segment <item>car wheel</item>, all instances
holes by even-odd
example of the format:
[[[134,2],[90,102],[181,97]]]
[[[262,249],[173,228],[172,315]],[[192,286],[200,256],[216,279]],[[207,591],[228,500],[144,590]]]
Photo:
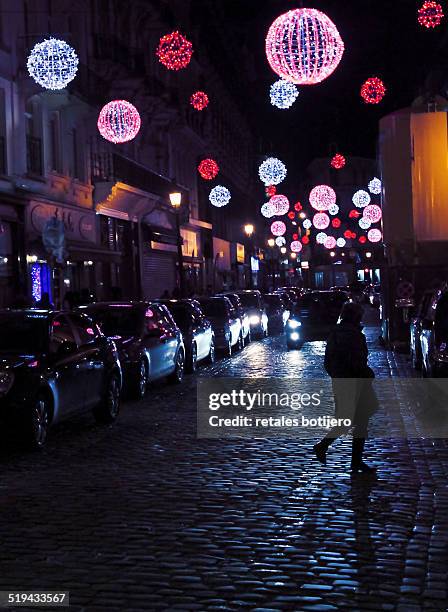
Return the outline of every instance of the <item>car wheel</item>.
[[[146,364],[143,358],[138,365],[132,391],[132,396],[136,399],[143,399],[147,393],[148,383],[148,374]]]
[[[108,380],[104,397],[102,401],[94,410],[94,417],[98,423],[110,424],[117,418],[120,408],[120,391],[121,393],[119,377],[115,374],[112,374]]]
[[[215,349],[214,340],[212,339],[210,344],[210,348],[209,352],[208,361],[209,364],[213,364],[215,361]]]
[[[179,384],[182,382],[184,374],[185,360],[184,354],[182,349],[180,349],[177,354],[176,358],[175,369],[173,373],[169,377],[169,381],[174,384]]]
[[[187,365],[186,368],[189,373],[194,373],[197,369],[197,349],[195,343],[193,343],[191,347],[189,360]]]
[[[44,447],[47,439],[50,425],[51,414],[50,403],[48,399],[43,395],[39,395],[31,409],[29,416],[28,425],[26,433],[26,439],[27,445],[38,449]]]

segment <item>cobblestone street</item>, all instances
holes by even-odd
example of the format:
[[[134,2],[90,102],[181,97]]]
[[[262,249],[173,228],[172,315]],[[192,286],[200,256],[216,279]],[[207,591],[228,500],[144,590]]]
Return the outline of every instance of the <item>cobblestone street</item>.
[[[406,612],[447,609],[448,535],[448,448],[444,440],[373,440],[367,443],[367,458],[378,464],[378,480],[365,476],[351,479],[348,470],[350,439],[344,439],[331,448],[327,469],[318,464],[311,453],[311,443],[300,440],[254,439],[196,440],[196,376],[190,375],[181,386],[157,386],[143,402],[126,402],[117,423],[110,427],[96,426],[88,415],[54,429],[47,448],[41,453],[22,454],[10,448],[1,451],[0,590],[69,590],[71,610],[186,610],[318,610],[399,610]],[[250,344],[240,353],[199,370],[198,376],[322,377],[324,342],[309,343],[300,351],[286,352],[284,338],[278,336]],[[378,377],[412,376],[407,358],[384,351],[377,342],[378,328],[367,328],[372,365]]]

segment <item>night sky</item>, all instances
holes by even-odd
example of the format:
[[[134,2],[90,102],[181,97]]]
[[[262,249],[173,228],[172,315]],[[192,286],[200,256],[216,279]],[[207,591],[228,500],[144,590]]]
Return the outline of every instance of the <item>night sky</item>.
[[[343,154],[375,157],[378,121],[382,116],[409,105],[423,91],[428,75],[440,72],[436,79],[438,91],[443,91],[443,79],[447,66],[443,61],[446,50],[441,51],[446,35],[446,18],[440,27],[429,31],[418,25],[416,15],[421,3],[410,0],[316,0],[302,5],[324,11],[334,21],[345,43],[345,53],[336,72],[320,85],[302,87],[300,97],[290,110],[279,110],[269,104],[268,87],[278,78],[269,67],[264,52],[264,40],[269,26],[277,16],[288,10],[300,7],[302,3],[285,0],[223,0],[225,19],[222,27],[229,35],[247,46],[249,57],[253,57],[254,79],[241,86],[256,132],[260,137],[260,153],[276,154],[287,163],[289,171],[300,174],[313,158],[329,155],[330,144],[334,142]],[[370,76],[379,76],[385,83],[388,90],[387,96],[379,106],[366,105],[359,96],[360,85]],[[213,4],[218,0],[198,0]],[[230,65],[227,69],[231,75],[234,69]]]

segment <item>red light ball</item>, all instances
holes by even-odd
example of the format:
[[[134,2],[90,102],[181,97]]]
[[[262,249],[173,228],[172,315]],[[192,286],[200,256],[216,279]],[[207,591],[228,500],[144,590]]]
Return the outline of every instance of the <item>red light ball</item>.
[[[350,230],[346,230],[344,233],[344,237],[347,239],[351,239],[352,235],[352,232]]]
[[[293,240],[295,241],[299,239],[299,235],[296,233],[295,232],[292,236]]]
[[[300,212],[303,208],[303,207],[299,200],[294,206],[295,211]]]
[[[356,239],[357,238],[357,234],[355,232],[351,232],[351,237],[352,239]]]
[[[292,211],[288,213],[288,215],[289,219],[294,220],[295,216],[295,213]]]
[[[161,37],[156,53],[159,60],[167,69],[177,71],[187,67],[191,60],[193,50],[192,43],[177,31],[176,31]]]
[[[341,220],[338,218],[334,218],[331,223],[334,228],[339,228],[341,225]]]
[[[202,160],[198,166],[198,171],[202,178],[206,180],[210,180],[214,179],[217,175],[219,171],[219,166],[215,160],[209,158]]]
[[[310,240],[308,236],[306,235],[302,237],[302,242],[304,245],[309,244]]]
[[[359,238],[359,242],[362,244],[364,244],[368,241],[367,240],[366,236],[360,236]]]
[[[354,219],[356,219],[361,216],[362,212],[361,214],[359,211],[352,209],[349,214],[349,218]]]
[[[444,15],[442,6],[439,3],[432,0],[426,0],[418,12],[418,23],[422,26],[428,29],[433,28],[439,26]]]
[[[277,190],[275,185],[269,185],[271,186],[267,186],[265,192],[268,197],[272,198],[277,192]]]
[[[202,111],[207,107],[209,103],[209,99],[206,93],[202,91],[196,91],[190,98],[190,104],[198,111]]]
[[[345,167],[346,163],[346,159],[343,155],[338,153],[338,154],[334,155],[334,156],[331,161],[331,165],[334,169],[339,170]]]
[[[379,104],[385,96],[386,90],[384,83],[380,79],[376,77],[371,78],[367,79],[361,88],[361,96],[367,104]]]

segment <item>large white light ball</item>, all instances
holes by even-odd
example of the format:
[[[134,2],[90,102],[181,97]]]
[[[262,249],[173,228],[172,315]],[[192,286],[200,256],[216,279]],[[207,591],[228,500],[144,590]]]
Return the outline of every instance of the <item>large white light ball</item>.
[[[360,228],[361,228],[365,230],[370,228],[371,224],[370,220],[364,217],[363,217],[358,221]]]
[[[65,41],[53,38],[49,38],[40,43],[36,44],[31,51],[27,61],[27,66],[30,76],[40,85],[46,89],[55,90],[59,90],[65,88],[76,76],[79,61],[75,50],[69,45]]]
[[[275,239],[276,246],[281,247],[285,245],[286,243],[286,239],[282,236],[280,236]]]
[[[325,232],[319,232],[316,236],[316,242],[319,244],[324,244],[324,243],[328,236],[327,235]]]
[[[270,218],[274,216],[276,214],[274,206],[269,202],[266,203],[261,206],[261,214],[266,218]]]
[[[271,157],[262,162],[262,163],[259,167],[259,176],[261,181],[267,186],[280,184],[285,178],[287,174],[287,170],[285,164],[280,160],[276,158]]]
[[[359,208],[363,208],[370,204],[371,200],[369,193],[364,190],[358,190],[353,196],[352,200],[354,205]]]
[[[231,198],[231,194],[229,190],[223,186],[219,185],[214,187],[211,191],[209,195],[209,199],[212,204],[217,207],[222,207],[228,204]]]
[[[372,194],[379,195],[381,192],[382,187],[382,183],[380,179],[376,177],[369,182],[368,186],[369,190]]]
[[[272,105],[280,109],[287,109],[291,107],[296,100],[299,94],[299,92],[295,84],[289,82],[282,79],[275,82],[270,88],[270,100]]]
[[[305,230],[306,229],[310,229],[312,227],[312,223],[310,219],[305,219],[302,224]]]
[[[346,244],[346,240],[343,238],[341,237],[337,239],[336,244],[338,247],[343,248]]]

